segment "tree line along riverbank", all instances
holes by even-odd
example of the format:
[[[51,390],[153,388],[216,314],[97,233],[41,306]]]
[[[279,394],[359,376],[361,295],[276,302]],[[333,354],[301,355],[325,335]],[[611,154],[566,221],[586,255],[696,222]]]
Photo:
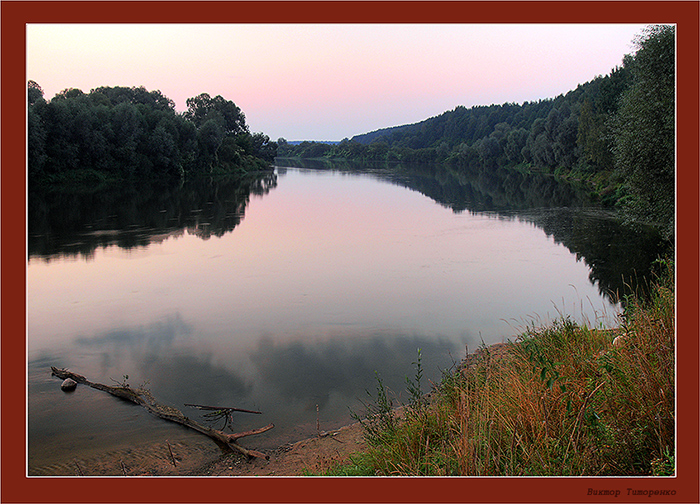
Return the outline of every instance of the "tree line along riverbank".
[[[40,85],[30,80],[28,84],[28,178],[30,189],[69,184],[93,187],[105,182],[122,181],[179,180],[200,175],[235,174],[271,169],[278,145],[263,133],[251,133],[243,112],[235,103],[222,97],[203,93],[187,100],[188,109],[183,113],[176,113],[174,102],[157,90],[149,91],[142,87],[98,87],[87,93],[75,88],[66,89],[47,101]]]

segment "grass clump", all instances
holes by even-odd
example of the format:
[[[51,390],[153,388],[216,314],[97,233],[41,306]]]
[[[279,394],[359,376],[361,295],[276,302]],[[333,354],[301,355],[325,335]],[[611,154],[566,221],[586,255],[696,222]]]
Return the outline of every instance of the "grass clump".
[[[667,261],[648,299],[628,298],[617,329],[588,328],[564,317],[544,328],[528,327],[516,341],[493,347],[482,347],[458,368],[445,373],[428,404],[420,393],[420,353],[414,382],[408,381],[411,403],[396,411],[379,376],[376,397],[363,417],[359,416],[369,448],[352,459],[350,464],[332,469],[333,475],[463,475],[488,476],[643,475],[667,476],[675,474],[675,305],[673,264]]]

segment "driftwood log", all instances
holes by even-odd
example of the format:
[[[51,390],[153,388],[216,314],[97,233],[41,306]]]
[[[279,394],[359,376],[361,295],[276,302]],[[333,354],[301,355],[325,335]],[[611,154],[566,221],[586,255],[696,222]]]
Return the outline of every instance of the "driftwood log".
[[[98,383],[92,382],[83,376],[64,369],[51,366],[52,374],[64,380],[70,378],[76,382],[108,393],[112,395],[139,405],[143,407],[152,414],[160,418],[171,421],[192,429],[211,438],[222,448],[237,451],[249,458],[255,457],[269,459],[269,456],[258,451],[246,449],[238,444],[237,439],[265,432],[273,428],[273,424],[253,430],[237,433],[228,434],[202,425],[190,419],[177,409],[157,402],[149,391],[141,388],[133,389],[128,386],[110,386]]]

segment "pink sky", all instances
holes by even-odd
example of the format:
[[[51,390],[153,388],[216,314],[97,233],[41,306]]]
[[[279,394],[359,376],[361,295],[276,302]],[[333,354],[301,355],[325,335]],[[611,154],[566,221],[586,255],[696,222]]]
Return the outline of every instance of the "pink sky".
[[[175,101],[177,110],[186,110],[186,99],[204,92],[232,100],[244,111],[251,131],[262,131],[274,140],[283,137],[289,140],[338,140],[381,128],[417,122],[462,105],[466,107],[553,98],[620,65],[624,55],[633,52],[633,39],[645,26],[638,24],[218,24],[27,24],[27,78],[40,83],[48,100],[63,89],[73,87],[86,91],[99,86],[144,86],[150,90],[157,89]]]

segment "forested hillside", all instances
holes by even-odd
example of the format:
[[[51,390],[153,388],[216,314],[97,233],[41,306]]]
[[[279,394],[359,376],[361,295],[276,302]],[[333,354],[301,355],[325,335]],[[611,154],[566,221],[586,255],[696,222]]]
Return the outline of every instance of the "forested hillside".
[[[276,144],[262,133],[251,133],[245,121],[245,115],[234,103],[219,96],[213,98],[206,93],[187,100],[188,110],[182,114],[175,112],[174,103],[159,91],[148,91],[142,87],[100,87],[85,93],[77,89],[66,89],[46,102],[41,86],[33,81],[28,82],[28,172],[30,186],[46,185],[58,182],[95,182],[118,179],[138,180],[201,174],[241,172],[268,168],[276,155]]]
[[[387,128],[345,139],[336,146],[307,142],[293,147],[280,138],[279,156],[341,158],[384,163],[442,163],[458,173],[475,174],[506,169],[550,174],[586,182],[604,204],[621,206],[631,218],[655,224],[670,238],[674,232],[674,202],[675,30],[673,26],[649,26],[636,42],[636,53],[625,57],[619,67],[555,98],[536,102],[514,103],[466,108],[462,106],[415,124]]]

